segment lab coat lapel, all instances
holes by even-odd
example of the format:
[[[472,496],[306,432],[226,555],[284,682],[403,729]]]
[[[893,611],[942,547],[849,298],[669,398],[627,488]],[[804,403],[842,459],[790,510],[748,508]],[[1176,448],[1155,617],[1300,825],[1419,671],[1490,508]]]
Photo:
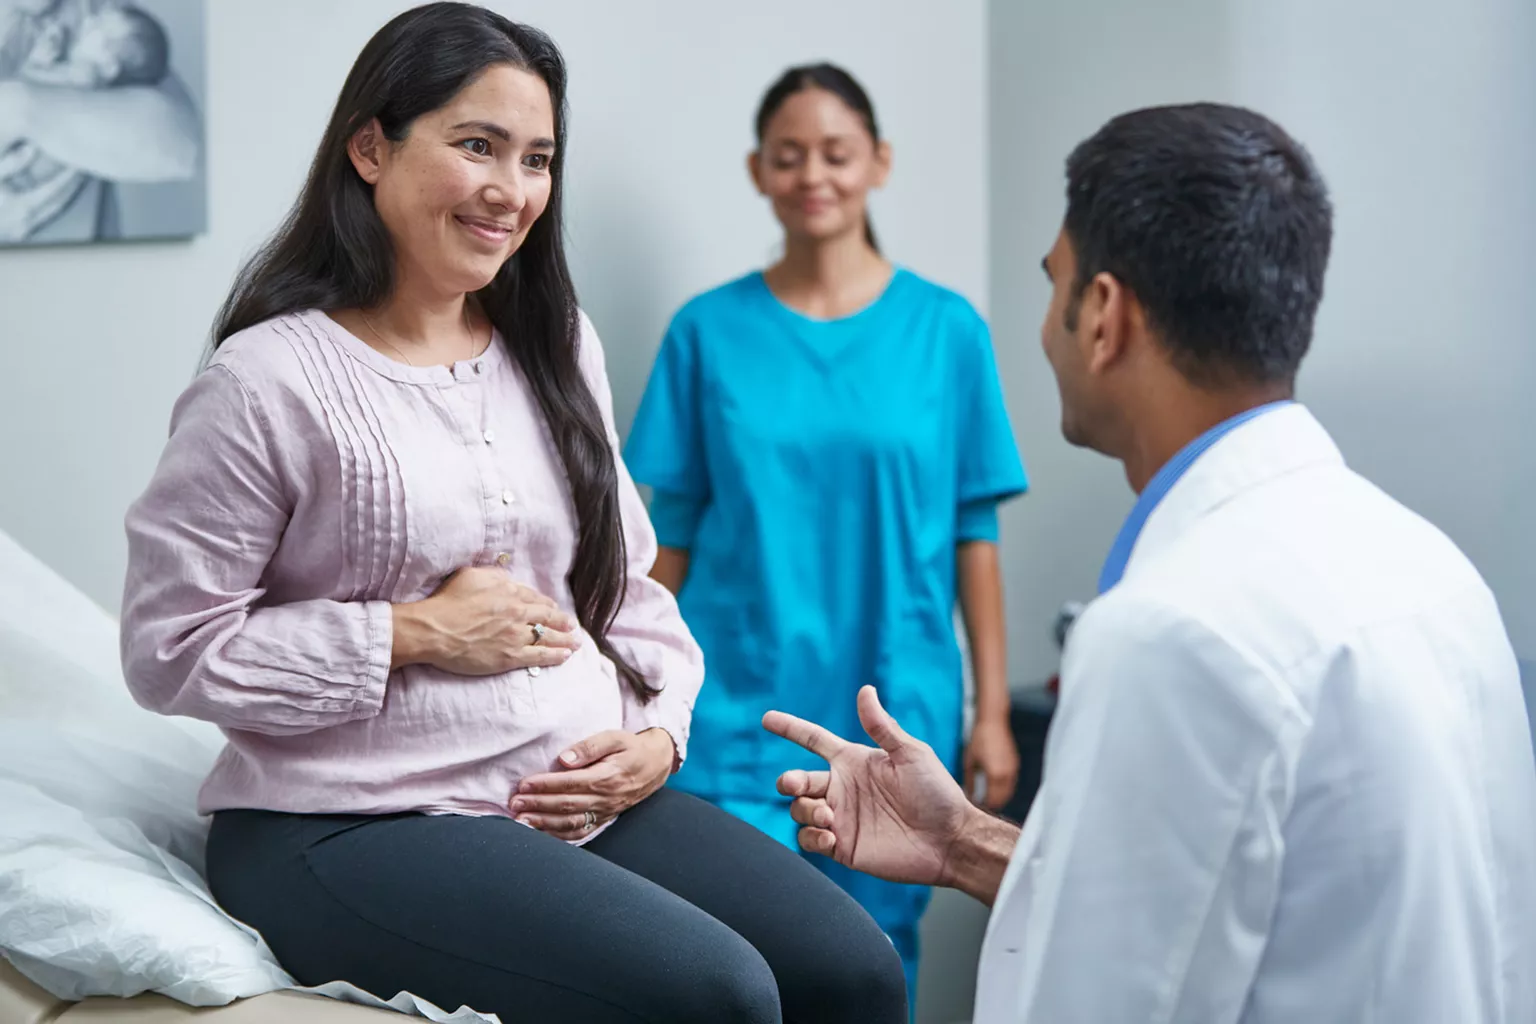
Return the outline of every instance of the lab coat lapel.
[[[1210,449],[1184,474],[1150,515],[1134,547],[1125,576],[1134,576],[1138,564],[1179,538],[1209,514],[1240,495],[1284,475],[1317,465],[1344,465],[1342,454],[1320,423],[1306,408],[1298,404],[1275,410],[1238,427]]]

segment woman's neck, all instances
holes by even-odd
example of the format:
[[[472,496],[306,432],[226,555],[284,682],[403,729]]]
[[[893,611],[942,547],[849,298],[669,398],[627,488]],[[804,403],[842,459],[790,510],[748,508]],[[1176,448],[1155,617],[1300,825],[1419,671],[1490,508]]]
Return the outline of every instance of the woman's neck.
[[[426,343],[439,338],[463,338],[466,297],[461,293],[447,295],[413,287],[408,280],[401,280],[387,299],[379,306],[366,312],[376,326],[389,328],[392,335],[413,342]]]
[[[445,294],[414,287],[408,278],[402,277],[391,295],[379,306],[361,312],[370,331],[383,337],[386,344],[405,354],[410,362],[449,363],[478,354],[483,344],[482,331],[465,294]]]
[[[787,237],[784,258],[764,272],[765,281],[781,302],[807,315],[821,319],[834,319],[850,315],[869,305],[883,293],[893,273],[892,265],[868,244],[860,231],[828,239]]]

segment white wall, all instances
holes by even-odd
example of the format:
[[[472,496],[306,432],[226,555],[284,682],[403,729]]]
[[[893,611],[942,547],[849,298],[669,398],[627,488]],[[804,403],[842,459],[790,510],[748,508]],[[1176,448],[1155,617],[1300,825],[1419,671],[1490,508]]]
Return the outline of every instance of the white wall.
[[[1116,467],[1098,456],[1070,449],[1057,435],[1059,402],[1037,340],[1048,293],[1037,264],[1057,231],[1064,206],[1062,164],[1071,147],[1115,113],[1147,105],[1203,99],[1242,103],[1272,116],[1309,147],[1331,187],[1336,207],[1335,247],[1313,351],[1301,379],[1302,396],[1336,435],[1353,465],[1449,532],[1473,558],[1499,594],[1516,646],[1536,655],[1536,413],[1529,396],[1536,383],[1536,330],[1527,308],[1536,262],[1536,7],[1527,0],[1287,0],[1173,0],[1158,4],[1111,0],[1092,5],[999,3],[992,4],[993,314],[1002,370],[1037,490],[1004,513],[1014,679],[1038,678],[1056,664],[1045,627],[1063,599],[1090,597],[1099,565],[1132,498]]]
[[[1287,4],[1239,3],[1234,20],[1236,98],[1268,111],[1308,144],[1333,189],[1336,208],[1336,244],[1313,357],[1302,380],[1304,396],[1333,431],[1354,466],[1450,533],[1475,561],[1497,593],[1517,650],[1536,657],[1536,358],[1536,324],[1529,312],[1536,262],[1536,5],[1527,0],[1293,1]]]
[[[563,48],[571,68],[570,253],[583,301],[606,339],[620,423],[628,425],[666,319],[688,295],[764,263],[776,245],[775,225],[744,175],[752,119],[760,93],[786,65],[817,59],[835,59],[863,78],[897,154],[895,175],[874,209],[885,247],[896,259],[959,289],[986,308],[985,9],[981,0],[947,4],[942,18],[923,0],[855,0],[723,6],[710,0],[529,0],[489,5],[549,31]],[[170,406],[196,369],[213,314],[241,260],[271,230],[292,201],[344,76],[367,37],[406,4],[381,0],[220,0],[208,3],[207,116],[210,210],[208,233],[187,243],[0,250],[0,334],[8,364],[0,382],[0,526],[111,610],[117,607],[124,563],[121,515],[148,478],[164,437]]]

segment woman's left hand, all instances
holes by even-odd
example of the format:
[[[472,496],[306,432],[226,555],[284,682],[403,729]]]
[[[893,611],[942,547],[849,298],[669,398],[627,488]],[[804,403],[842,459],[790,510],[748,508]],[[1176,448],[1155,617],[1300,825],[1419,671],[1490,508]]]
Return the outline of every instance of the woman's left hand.
[[[574,745],[559,757],[564,770],[526,777],[509,806],[514,818],[556,838],[569,841],[580,839],[658,790],[672,773],[676,745],[666,730],[655,728],[636,734],[618,730],[604,731]]]
[[[1008,719],[981,719],[974,726],[964,759],[964,788],[968,797],[973,793],[976,776],[981,775],[985,781],[984,797],[979,803],[990,810],[1000,810],[1012,796],[1016,786],[1020,767],[1020,760]]]

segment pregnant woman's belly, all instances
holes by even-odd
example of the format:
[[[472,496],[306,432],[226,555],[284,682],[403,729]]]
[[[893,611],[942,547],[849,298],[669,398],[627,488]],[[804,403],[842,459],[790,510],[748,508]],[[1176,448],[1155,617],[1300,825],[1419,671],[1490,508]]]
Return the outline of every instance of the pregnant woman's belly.
[[[199,809],[254,808],[301,813],[392,813],[409,811],[510,815],[508,804],[524,776],[559,770],[558,755],[572,744],[597,733],[623,727],[623,705],[613,669],[589,641],[565,665],[533,675],[524,670],[490,677],[458,677],[427,666],[410,666],[391,675],[378,716],[310,733],[278,737],[235,731],[203,789]]]

